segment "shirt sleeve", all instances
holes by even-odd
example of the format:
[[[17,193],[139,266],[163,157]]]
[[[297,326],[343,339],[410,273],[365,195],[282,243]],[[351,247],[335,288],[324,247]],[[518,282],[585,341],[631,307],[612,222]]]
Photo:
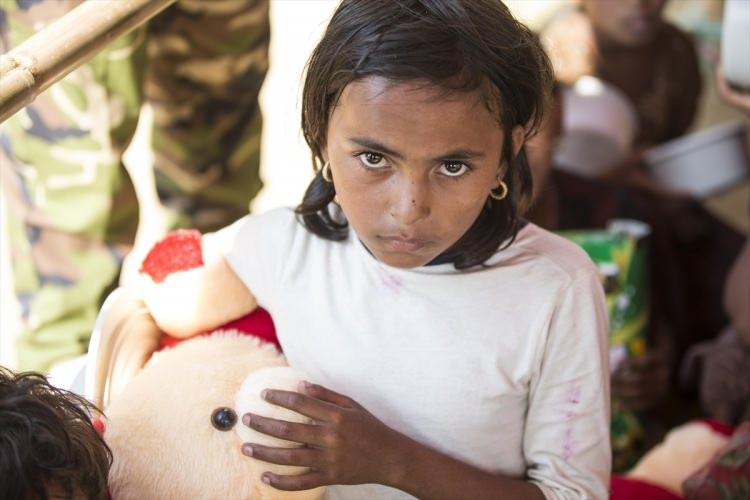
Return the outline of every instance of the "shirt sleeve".
[[[558,304],[550,319],[547,338],[538,375],[531,382],[528,413],[524,435],[524,451],[529,479],[539,487],[548,499],[597,499],[608,498],[611,466],[608,340],[608,317],[603,289],[594,269],[587,266],[579,271],[558,298]]]

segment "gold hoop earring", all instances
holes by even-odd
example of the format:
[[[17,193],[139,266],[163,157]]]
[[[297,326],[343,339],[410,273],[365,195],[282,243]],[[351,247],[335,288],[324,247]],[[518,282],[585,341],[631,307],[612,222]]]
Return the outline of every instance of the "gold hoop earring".
[[[321,176],[323,180],[329,183],[332,183],[333,181],[331,174],[330,167],[330,162],[326,162],[321,169]]]
[[[502,179],[498,179],[499,184],[497,188],[498,192],[494,189],[490,190],[489,196],[493,199],[499,201],[505,199],[508,194],[508,188],[506,184]]]

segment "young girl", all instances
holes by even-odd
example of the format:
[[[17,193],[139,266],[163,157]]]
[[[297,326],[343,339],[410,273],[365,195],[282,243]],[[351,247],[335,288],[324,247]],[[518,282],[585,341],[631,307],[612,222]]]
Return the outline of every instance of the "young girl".
[[[309,62],[303,97],[303,129],[317,172],[297,210],[281,209],[245,218],[204,239],[205,265],[179,281],[179,293],[192,292],[206,314],[185,324],[186,303],[170,301],[169,278],[146,301],[163,329],[188,334],[218,325],[261,304],[272,313],[288,362],[310,376],[298,393],[266,390],[266,400],[312,417],[316,425],[301,425],[244,414],[243,423],[264,433],[305,444],[290,450],[245,443],[243,453],[271,463],[310,466],[309,472],[296,477],[266,473],[263,478],[276,488],[293,491],[331,484],[330,495],[343,498],[607,498],[610,467],[607,337],[608,323],[600,282],[593,264],[578,247],[521,219],[519,215],[532,186],[522,145],[540,122],[551,79],[550,65],[534,36],[498,0],[343,0]]]

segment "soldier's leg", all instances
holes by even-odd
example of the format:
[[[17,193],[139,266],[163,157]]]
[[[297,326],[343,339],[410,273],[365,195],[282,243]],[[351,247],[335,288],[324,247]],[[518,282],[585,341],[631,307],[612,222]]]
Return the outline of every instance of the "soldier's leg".
[[[174,226],[192,226],[207,231],[223,226],[248,212],[250,202],[262,186],[259,174],[261,119],[258,97],[268,66],[269,23],[268,0],[182,0],[154,19],[149,26],[149,72],[146,84],[146,95],[154,110],[154,137],[156,185],[161,201],[168,209],[183,216]]]
[[[34,102],[0,125],[0,169],[3,190],[8,203],[10,244],[15,290],[21,306],[24,324],[17,342],[19,369],[47,370],[53,362],[84,353],[103,293],[116,280],[123,255],[133,241],[138,219],[138,207],[133,187],[121,163],[121,154],[133,135],[142,99],[142,76],[145,57],[144,29],[115,42],[92,60],[40,95]],[[77,5],[79,1],[48,0],[39,2],[3,2],[0,14],[0,37],[4,52]]]

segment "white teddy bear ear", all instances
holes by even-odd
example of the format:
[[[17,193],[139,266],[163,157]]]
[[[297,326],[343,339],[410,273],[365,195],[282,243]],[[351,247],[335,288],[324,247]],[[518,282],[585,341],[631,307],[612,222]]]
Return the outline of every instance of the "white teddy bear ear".
[[[252,413],[276,419],[302,423],[309,423],[311,419],[288,409],[268,403],[261,398],[261,392],[265,389],[276,389],[297,392],[299,383],[305,378],[299,371],[289,367],[282,366],[258,369],[246,377],[237,393],[235,406],[240,420],[245,413]],[[299,446],[299,444],[269,436],[258,432],[240,423],[236,429],[242,441],[277,447],[292,447]]]

